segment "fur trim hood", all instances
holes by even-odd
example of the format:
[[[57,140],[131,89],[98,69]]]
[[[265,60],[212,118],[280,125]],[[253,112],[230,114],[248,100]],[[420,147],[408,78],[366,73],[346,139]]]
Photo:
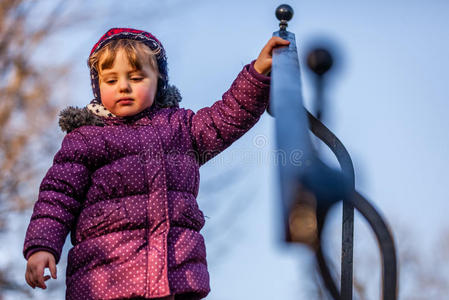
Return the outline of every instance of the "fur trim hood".
[[[77,128],[85,125],[104,126],[104,121],[102,117],[98,116],[92,112],[86,107],[82,108],[70,106],[61,111],[59,115],[59,125],[62,131],[69,133]]]

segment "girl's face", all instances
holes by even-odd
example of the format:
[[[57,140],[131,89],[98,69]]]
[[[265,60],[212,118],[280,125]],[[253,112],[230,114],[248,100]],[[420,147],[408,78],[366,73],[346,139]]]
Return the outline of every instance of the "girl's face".
[[[149,63],[142,64],[142,70],[138,70],[132,67],[129,62],[126,53],[123,49],[118,49],[112,68],[101,70],[99,78],[99,85],[102,104],[112,113],[117,116],[131,116],[139,113],[153,104],[157,88],[157,74],[152,69]],[[102,61],[100,59],[100,66]]]

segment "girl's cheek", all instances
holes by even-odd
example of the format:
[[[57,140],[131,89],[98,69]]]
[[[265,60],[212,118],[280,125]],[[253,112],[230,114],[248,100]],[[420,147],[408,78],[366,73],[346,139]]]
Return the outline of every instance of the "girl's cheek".
[[[149,87],[139,87],[136,91],[136,95],[139,99],[143,99],[148,100],[146,99],[154,98],[155,91],[155,87],[151,86]]]
[[[112,98],[114,94],[112,91],[107,90],[103,92],[102,95],[103,96],[107,98]]]
[[[114,95],[115,95],[113,90],[111,89],[104,88],[100,90],[101,98],[102,101],[104,105],[108,106],[112,104],[114,101]]]

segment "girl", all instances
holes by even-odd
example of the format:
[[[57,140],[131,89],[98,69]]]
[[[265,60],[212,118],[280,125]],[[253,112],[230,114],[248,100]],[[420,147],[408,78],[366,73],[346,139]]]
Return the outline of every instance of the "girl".
[[[174,86],[168,85],[167,62],[165,51],[160,41],[148,32],[125,28],[112,28],[94,45],[88,60],[95,99],[83,109],[70,107],[61,112],[60,125],[67,134],[40,186],[39,194],[25,237],[23,254],[27,261],[25,279],[31,287],[47,288],[44,282],[51,276],[44,276],[44,268],[49,268],[52,278],[56,279],[56,265],[59,261],[65,239],[69,232],[73,246],[68,252],[66,278],[66,299],[202,299],[210,292],[204,240],[200,233],[205,221],[196,201],[199,185],[199,167],[229,146],[255,124],[267,107],[268,102],[272,51],[274,47],[289,45],[288,41],[275,37],[268,42],[256,60],[244,67],[222,99],[196,113],[189,109],[179,108],[180,94]]]

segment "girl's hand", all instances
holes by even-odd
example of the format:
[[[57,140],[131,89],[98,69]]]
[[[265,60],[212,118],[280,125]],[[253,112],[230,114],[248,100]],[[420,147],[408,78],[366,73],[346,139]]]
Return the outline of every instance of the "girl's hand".
[[[25,277],[27,282],[34,290],[36,286],[46,290],[46,286],[44,282],[50,278],[49,274],[44,277],[44,270],[47,266],[50,269],[51,275],[56,280],[56,269],[55,258],[52,253],[45,251],[37,251],[30,256],[28,260],[27,265]]]
[[[281,46],[286,46],[290,44],[290,42],[289,41],[276,36],[273,36],[267,43],[261,51],[254,65],[255,70],[260,73],[266,75],[271,71],[272,61],[272,52],[274,48]]]

